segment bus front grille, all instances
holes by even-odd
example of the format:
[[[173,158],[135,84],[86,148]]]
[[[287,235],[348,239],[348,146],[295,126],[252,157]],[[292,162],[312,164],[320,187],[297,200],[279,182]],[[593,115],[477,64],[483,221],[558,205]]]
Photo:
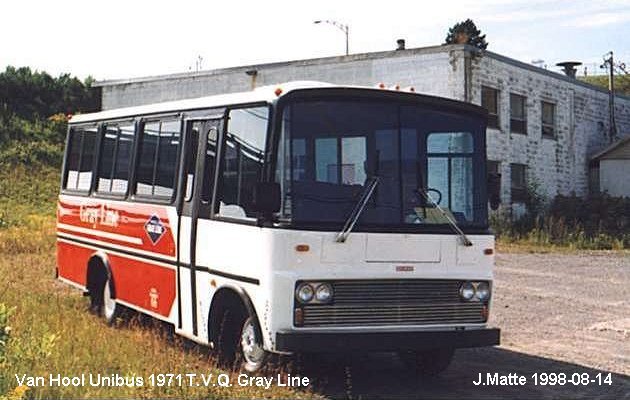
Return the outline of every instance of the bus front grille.
[[[462,280],[356,280],[354,281],[333,281],[334,296],[331,304],[315,304],[302,306],[304,327],[328,326],[404,325],[457,324],[472,323],[482,323],[486,321],[483,311],[484,303],[477,301],[464,301],[460,299],[459,290]]]

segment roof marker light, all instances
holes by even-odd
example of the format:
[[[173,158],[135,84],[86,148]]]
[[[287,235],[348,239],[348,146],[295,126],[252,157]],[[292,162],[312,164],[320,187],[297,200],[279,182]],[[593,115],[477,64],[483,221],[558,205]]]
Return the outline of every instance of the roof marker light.
[[[283,91],[281,87],[279,87],[275,89],[274,93],[276,96],[280,96],[281,95]]]
[[[378,87],[381,89],[385,89],[385,84],[381,82],[382,83],[379,83]]]

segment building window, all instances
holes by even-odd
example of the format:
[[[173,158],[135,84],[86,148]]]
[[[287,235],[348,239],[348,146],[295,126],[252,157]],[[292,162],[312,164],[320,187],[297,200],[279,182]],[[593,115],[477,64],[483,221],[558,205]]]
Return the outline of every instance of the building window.
[[[526,97],[516,94],[512,93],[510,95],[510,131],[516,133],[527,134],[526,107]]]
[[[498,102],[499,94],[498,90],[490,87],[482,86],[481,91],[481,103],[482,107],[486,108],[488,112],[488,127],[493,128],[499,129]]]
[[[526,177],[527,165],[521,164],[511,164],[511,198],[513,203],[518,202],[523,202],[526,200],[527,190],[527,182]]]
[[[500,202],[501,186],[501,162],[497,161],[487,160],[487,171],[488,193],[488,200],[491,205],[496,202],[497,206]],[[493,207],[494,210],[496,207]]]
[[[543,101],[541,103],[541,117],[542,137],[555,138],[556,133],[555,128],[555,124],[556,108],[555,104]]]

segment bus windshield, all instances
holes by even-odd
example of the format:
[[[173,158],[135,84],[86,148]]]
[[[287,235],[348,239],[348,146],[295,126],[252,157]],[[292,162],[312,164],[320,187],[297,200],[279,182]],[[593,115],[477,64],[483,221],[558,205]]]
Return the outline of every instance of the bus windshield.
[[[449,217],[460,226],[486,226],[487,206],[481,182],[485,173],[483,169],[484,123],[481,116],[402,102],[343,99],[314,99],[296,100],[283,107],[277,178],[281,184],[283,196],[281,218],[295,224],[343,225],[372,178],[378,178],[378,183],[357,222],[357,229],[368,229],[372,226],[404,226],[409,228],[430,225],[447,225]]]

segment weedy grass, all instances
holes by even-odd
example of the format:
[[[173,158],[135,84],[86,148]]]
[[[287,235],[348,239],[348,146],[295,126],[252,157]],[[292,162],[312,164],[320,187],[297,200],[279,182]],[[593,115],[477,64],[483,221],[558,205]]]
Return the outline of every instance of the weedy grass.
[[[0,172],[0,207],[5,222],[0,229],[0,345],[0,399],[101,398],[311,398],[318,396],[307,390],[296,390],[274,386],[268,390],[256,387],[241,387],[236,384],[238,372],[221,370],[206,347],[191,344],[175,335],[161,323],[137,315],[129,320],[114,327],[108,326],[98,317],[88,312],[87,299],[77,290],[57,281],[55,277],[55,231],[54,214],[58,177],[55,171],[45,168],[36,172],[18,168]],[[144,377],[143,387],[72,387],[18,387],[16,376],[45,376],[47,383],[49,375],[75,376],[91,374]],[[231,374],[233,387],[176,385],[158,387],[149,385],[148,375],[159,373],[186,374]],[[264,375],[275,376],[283,371],[279,368]]]

